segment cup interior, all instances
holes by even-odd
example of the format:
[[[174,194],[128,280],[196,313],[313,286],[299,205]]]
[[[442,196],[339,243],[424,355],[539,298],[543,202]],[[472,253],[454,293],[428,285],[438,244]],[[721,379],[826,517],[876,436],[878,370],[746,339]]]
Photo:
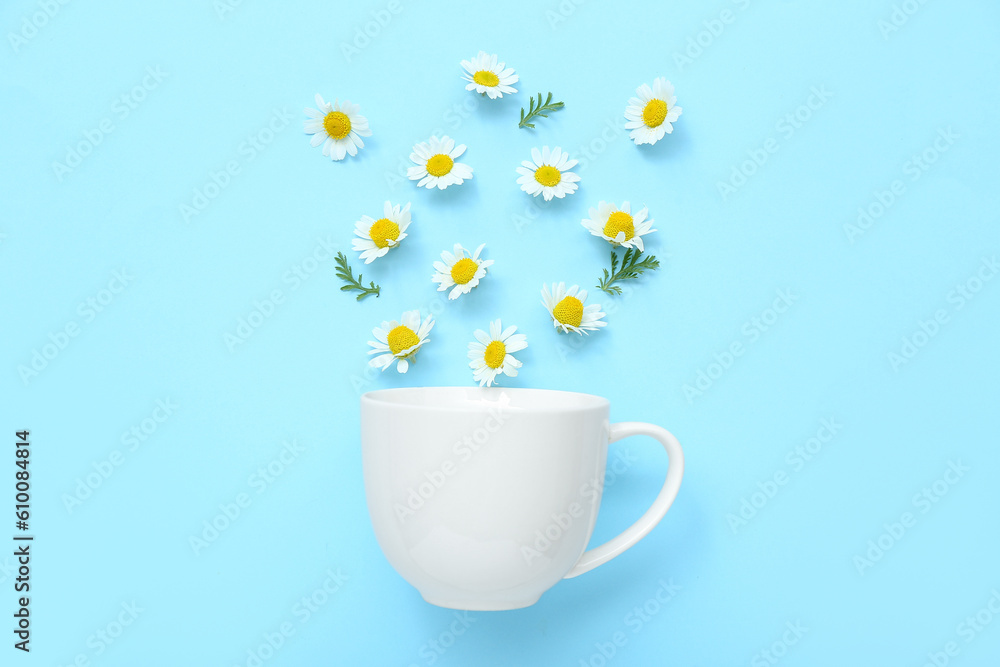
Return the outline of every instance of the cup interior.
[[[378,390],[366,393],[363,398],[374,403],[389,406],[405,406],[446,410],[478,410],[500,406],[507,410],[529,412],[570,412],[598,408],[608,405],[607,399],[592,394],[553,390],[523,388],[481,387],[409,387]]]

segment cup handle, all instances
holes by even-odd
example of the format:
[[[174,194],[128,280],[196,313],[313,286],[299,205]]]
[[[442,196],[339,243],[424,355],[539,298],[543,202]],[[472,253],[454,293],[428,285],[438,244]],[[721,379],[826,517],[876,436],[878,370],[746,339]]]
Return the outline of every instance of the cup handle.
[[[564,578],[572,578],[589,571],[619,555],[631,547],[648,534],[663,517],[671,506],[679,490],[683,474],[684,460],[682,448],[676,438],[666,429],[652,424],[640,422],[623,422],[609,425],[609,443],[634,435],[646,435],[657,439],[664,447],[668,455],[669,467],[664,484],[652,505],[637,521],[619,535],[599,546],[584,552],[574,567]]]

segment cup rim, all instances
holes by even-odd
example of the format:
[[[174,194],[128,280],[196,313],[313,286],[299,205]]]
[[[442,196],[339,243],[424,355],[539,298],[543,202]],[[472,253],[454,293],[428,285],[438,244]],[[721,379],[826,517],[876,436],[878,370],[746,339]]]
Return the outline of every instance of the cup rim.
[[[479,404],[471,403],[462,404],[432,405],[402,400],[387,400],[408,393],[441,392],[461,392],[481,394],[484,399],[497,399],[504,394],[527,396],[532,394],[558,397],[571,400],[569,404],[556,405],[536,404],[530,400],[525,404],[505,406],[507,410],[530,413],[564,413],[583,412],[607,407],[611,404],[608,399],[592,394],[561,390],[520,387],[433,386],[387,388],[369,391],[361,395],[361,401],[379,405],[403,408],[445,412],[472,412],[484,410],[496,406],[488,403]]]

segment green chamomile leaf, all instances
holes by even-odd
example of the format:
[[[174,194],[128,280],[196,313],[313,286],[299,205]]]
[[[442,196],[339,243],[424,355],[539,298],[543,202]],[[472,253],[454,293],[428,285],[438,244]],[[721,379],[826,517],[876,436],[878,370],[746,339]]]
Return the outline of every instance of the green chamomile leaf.
[[[345,282],[346,284],[340,287],[341,291],[357,291],[361,292],[355,300],[359,301],[368,296],[374,294],[377,298],[380,293],[380,287],[371,282],[369,287],[364,287],[362,283],[362,274],[359,273],[357,279],[354,278],[351,268],[347,263],[347,258],[343,252],[338,252],[335,262],[336,264],[336,276]]]
[[[538,92],[537,101],[537,105],[534,98],[530,98],[527,115],[522,107],[521,112],[521,116],[518,128],[534,128],[535,124],[528,122],[537,117],[548,117],[546,112],[554,111],[563,108],[564,102],[552,102],[553,94],[549,92],[544,103],[542,101],[542,95]]]
[[[611,251],[611,270],[603,269],[604,276],[596,287],[609,294],[621,295],[622,291],[620,286],[615,284],[620,281],[636,279],[647,270],[655,270],[659,268],[659,262],[654,256],[650,255],[643,257],[641,252],[632,248],[627,248],[621,260],[621,269],[618,268],[618,258],[614,250]]]

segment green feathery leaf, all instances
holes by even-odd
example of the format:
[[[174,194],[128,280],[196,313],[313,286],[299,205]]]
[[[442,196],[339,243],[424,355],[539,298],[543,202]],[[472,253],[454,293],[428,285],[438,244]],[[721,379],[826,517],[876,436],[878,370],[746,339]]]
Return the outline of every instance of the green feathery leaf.
[[[357,279],[354,278],[351,268],[347,263],[347,258],[343,252],[338,252],[335,262],[337,267],[336,270],[336,276],[347,283],[340,287],[341,291],[355,290],[361,292],[356,298],[357,302],[368,296],[374,294],[377,298],[380,293],[380,286],[375,285],[373,281],[370,283],[370,287],[364,287],[362,283],[362,274],[359,273]]]
[[[620,281],[636,279],[647,270],[655,270],[659,268],[659,262],[654,256],[650,255],[643,257],[641,252],[632,248],[627,248],[622,258],[620,271],[618,267],[618,258],[614,250],[611,251],[611,270],[603,269],[603,275],[597,287],[608,294],[622,295],[621,286],[613,284]]]
[[[547,112],[554,111],[563,108],[564,102],[552,102],[553,94],[549,92],[544,103],[542,101],[542,94],[538,92],[537,101],[537,105],[534,98],[529,98],[529,105],[527,115],[522,107],[521,112],[521,116],[518,128],[534,128],[535,124],[528,122],[538,116],[548,118]]]

